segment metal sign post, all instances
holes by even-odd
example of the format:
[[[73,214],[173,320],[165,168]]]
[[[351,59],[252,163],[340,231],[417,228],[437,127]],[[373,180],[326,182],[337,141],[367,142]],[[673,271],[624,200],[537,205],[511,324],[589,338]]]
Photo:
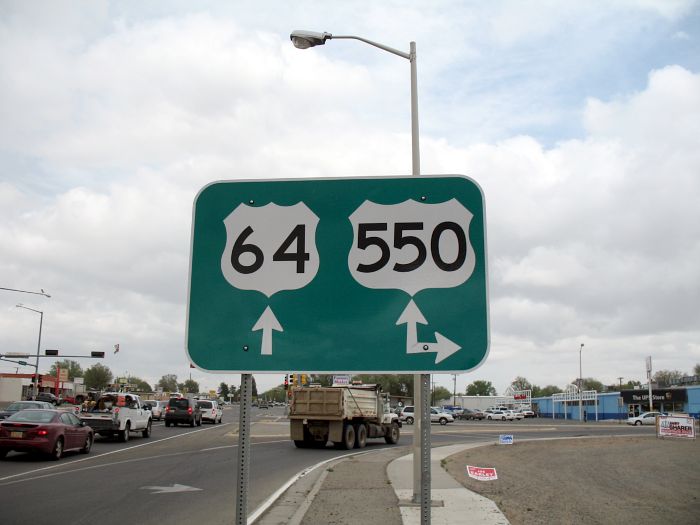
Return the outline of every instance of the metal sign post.
[[[421,374],[421,397],[420,418],[422,421],[420,432],[421,440],[421,459],[420,463],[421,473],[421,495],[420,499],[421,511],[421,525],[429,525],[431,520],[431,425],[430,414],[431,410],[430,403],[430,374]]]
[[[252,387],[252,374],[241,374],[240,402],[239,427],[239,440],[237,457],[238,473],[236,485],[236,525],[246,525],[247,521],[247,491],[249,476],[250,452],[250,426]]]

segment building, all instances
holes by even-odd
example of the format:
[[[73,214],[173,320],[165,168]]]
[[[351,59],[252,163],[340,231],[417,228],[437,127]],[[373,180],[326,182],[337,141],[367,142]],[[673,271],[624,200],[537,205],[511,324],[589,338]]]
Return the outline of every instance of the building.
[[[594,420],[627,419],[649,410],[649,394],[648,389],[640,389],[615,392],[598,393],[594,391],[582,392],[581,397],[581,407],[587,420]],[[652,406],[655,411],[679,413],[685,413],[700,419],[700,386],[689,386],[652,389]],[[579,411],[579,397],[574,385],[569,385],[573,387],[562,393],[551,396],[532,399],[532,408],[541,417],[547,417],[555,419],[569,419],[580,420],[582,415]]]

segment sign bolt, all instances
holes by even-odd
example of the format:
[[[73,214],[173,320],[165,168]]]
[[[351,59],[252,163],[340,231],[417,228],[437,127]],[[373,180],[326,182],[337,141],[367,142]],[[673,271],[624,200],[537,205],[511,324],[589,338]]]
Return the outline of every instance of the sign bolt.
[[[428,351],[429,349],[429,345],[425,344],[427,345],[423,345],[422,349],[425,351]]]
[[[249,199],[249,204],[252,205],[256,202],[255,201],[251,199],[250,201]]]
[[[423,201],[424,201],[428,198],[425,196],[421,196],[420,200]]]
[[[244,344],[243,349],[246,353],[249,349],[249,346],[248,345],[245,345]]]

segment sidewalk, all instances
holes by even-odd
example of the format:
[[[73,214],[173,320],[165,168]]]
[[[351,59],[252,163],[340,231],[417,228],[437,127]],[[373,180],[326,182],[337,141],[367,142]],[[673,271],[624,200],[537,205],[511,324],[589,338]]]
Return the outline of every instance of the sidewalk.
[[[409,447],[398,447],[372,451],[330,461],[303,475],[256,521],[256,525],[353,525],[357,524],[406,525],[420,524],[420,506],[411,502],[413,490],[413,458]],[[466,489],[451,477],[441,466],[441,460],[451,455],[482,444],[463,444],[432,449],[431,460],[432,494],[431,524],[476,523],[490,525],[505,525],[509,523],[493,502]]]

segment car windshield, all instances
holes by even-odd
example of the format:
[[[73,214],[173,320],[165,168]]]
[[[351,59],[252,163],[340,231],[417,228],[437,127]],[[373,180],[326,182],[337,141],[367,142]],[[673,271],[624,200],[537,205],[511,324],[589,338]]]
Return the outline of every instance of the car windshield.
[[[212,403],[209,401],[200,401],[196,404],[201,408],[209,409],[212,408]]]
[[[51,422],[57,412],[42,410],[22,410],[7,418],[6,421],[27,422],[46,423]]]
[[[9,405],[6,409],[6,411],[17,411],[29,408],[42,408],[45,406],[41,403],[29,402],[16,402]]]
[[[172,398],[169,402],[169,406],[181,409],[185,409],[189,408],[189,404],[188,399],[184,398]]]

